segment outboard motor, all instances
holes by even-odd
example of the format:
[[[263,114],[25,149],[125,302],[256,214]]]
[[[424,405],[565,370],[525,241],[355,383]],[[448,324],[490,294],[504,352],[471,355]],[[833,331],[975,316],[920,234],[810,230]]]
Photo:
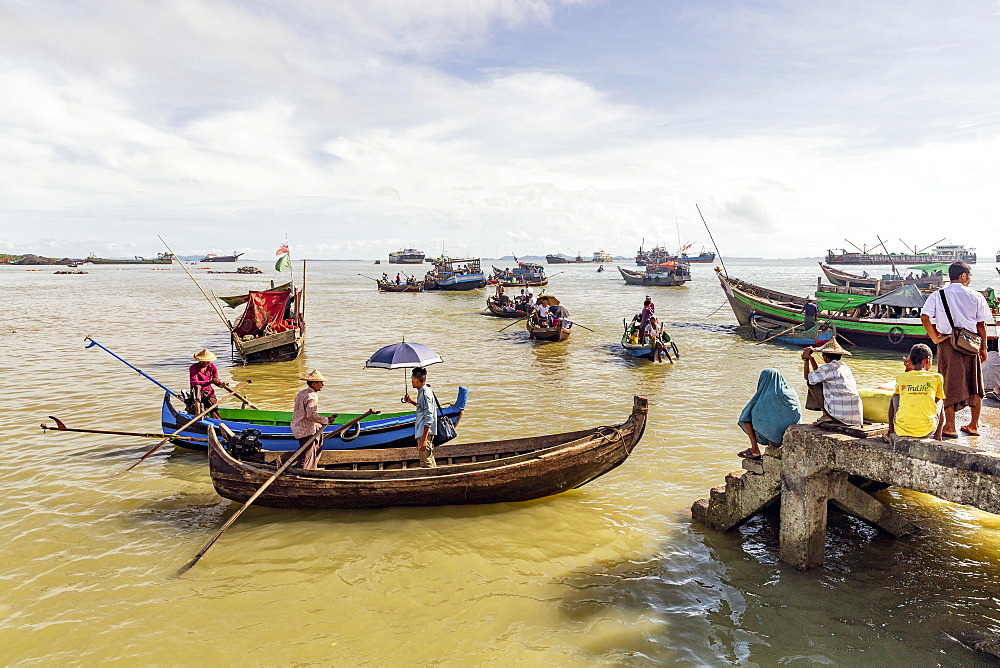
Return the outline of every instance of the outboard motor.
[[[260,442],[261,431],[257,429],[247,428],[237,434],[227,442],[226,447],[229,453],[234,457],[238,459],[258,459],[262,450],[261,440]]]

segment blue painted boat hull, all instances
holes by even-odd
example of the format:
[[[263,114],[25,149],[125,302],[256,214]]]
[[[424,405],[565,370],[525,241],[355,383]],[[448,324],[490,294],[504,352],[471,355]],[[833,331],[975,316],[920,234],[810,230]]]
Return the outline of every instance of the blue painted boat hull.
[[[481,273],[469,274],[453,275],[437,281],[438,288],[442,290],[463,291],[476,289],[485,286],[485,275]]]
[[[341,436],[326,440],[324,444],[324,450],[342,450],[362,448],[382,448],[415,447],[415,413],[406,413],[399,416],[362,422],[360,434],[353,438],[353,427],[347,435],[348,441]],[[245,429],[258,429],[261,433],[260,440],[263,449],[269,451],[296,451],[299,445],[288,424],[273,425],[205,418],[193,424],[177,435],[206,438],[208,424],[217,427],[222,422],[236,434]],[[165,394],[161,412],[161,424],[165,433],[171,433],[195,416],[178,410],[170,402],[170,395]],[[467,402],[468,388],[461,386],[454,404],[441,406],[441,413],[450,418],[456,426],[460,420]],[[175,444],[191,449],[206,450],[206,446],[190,442],[179,441]],[[335,431],[339,425],[325,427],[326,432]]]

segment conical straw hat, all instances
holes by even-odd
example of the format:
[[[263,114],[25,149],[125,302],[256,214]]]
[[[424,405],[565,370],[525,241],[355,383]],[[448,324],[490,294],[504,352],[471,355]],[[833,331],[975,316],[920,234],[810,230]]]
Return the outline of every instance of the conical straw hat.
[[[836,336],[819,348],[814,348],[813,351],[819,353],[836,354],[852,356],[852,353],[843,348],[837,341]]]
[[[202,349],[193,355],[194,359],[200,362],[203,361],[212,361],[217,359],[217,355],[207,349]]]
[[[300,378],[303,380],[310,382],[327,382],[328,378],[327,380],[318,370],[314,369],[311,372]]]

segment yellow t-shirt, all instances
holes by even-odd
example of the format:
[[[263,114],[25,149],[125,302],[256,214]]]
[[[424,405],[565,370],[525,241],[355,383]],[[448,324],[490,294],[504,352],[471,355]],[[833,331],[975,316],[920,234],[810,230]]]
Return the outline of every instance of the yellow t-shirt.
[[[921,437],[927,436],[935,427],[935,418],[939,412],[935,401],[945,399],[943,387],[943,378],[942,374],[921,370],[914,370],[899,374],[896,378],[895,394],[900,396],[898,409],[895,414],[895,432],[900,436]]]

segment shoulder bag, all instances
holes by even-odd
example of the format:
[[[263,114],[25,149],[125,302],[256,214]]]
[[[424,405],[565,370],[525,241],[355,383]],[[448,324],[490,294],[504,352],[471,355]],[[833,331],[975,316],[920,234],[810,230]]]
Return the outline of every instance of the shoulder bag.
[[[952,328],[951,338],[952,346],[961,353],[972,356],[973,355],[978,356],[981,349],[982,340],[979,334],[963,328],[955,326],[946,297],[943,287],[940,292],[941,298],[947,317]]]
[[[457,434],[454,424],[450,418],[444,415],[435,393],[434,396],[437,409],[436,415],[437,417],[437,432],[433,438],[433,445],[438,446],[456,438]]]

